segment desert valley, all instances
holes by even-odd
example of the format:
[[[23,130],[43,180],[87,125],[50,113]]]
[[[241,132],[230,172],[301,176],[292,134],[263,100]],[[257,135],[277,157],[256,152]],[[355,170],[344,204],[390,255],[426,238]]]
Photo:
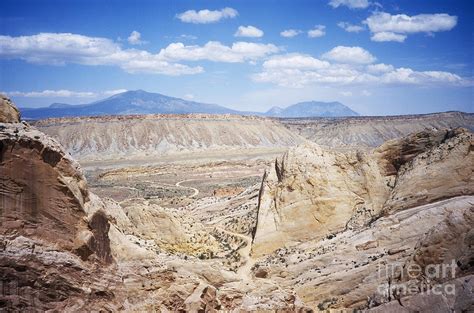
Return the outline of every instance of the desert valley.
[[[257,0],[171,0],[0,0],[0,312],[188,312],[461,313],[474,312],[474,0]]]
[[[287,119],[251,116],[200,114],[172,115],[140,115],[56,118],[29,122],[21,121],[17,110],[7,97],[1,96],[1,242],[2,308],[26,311],[58,310],[63,311],[288,311],[367,310],[371,312],[410,312],[431,310],[464,312],[473,309],[474,211],[474,146],[473,137],[474,115],[457,112],[408,116]],[[431,277],[424,269],[443,264],[452,265],[449,275]],[[420,268],[420,275],[411,275],[407,268]],[[440,293],[428,292],[435,287],[442,288]]]

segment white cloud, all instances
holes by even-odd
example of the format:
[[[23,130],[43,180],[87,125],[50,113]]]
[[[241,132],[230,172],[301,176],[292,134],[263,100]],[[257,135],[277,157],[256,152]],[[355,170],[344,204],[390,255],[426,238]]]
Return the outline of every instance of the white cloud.
[[[289,29],[287,30],[283,30],[285,31],[280,32],[280,34],[282,37],[291,38],[296,36],[302,33],[302,31],[301,30]]]
[[[146,73],[170,75],[174,76],[179,75],[200,73],[204,71],[201,66],[191,66],[179,63],[179,61],[192,61],[207,60],[217,62],[242,62],[256,60],[277,52],[279,48],[272,44],[241,42],[234,43],[230,46],[226,46],[218,42],[209,42],[203,46],[192,45],[188,47],[182,43],[173,43],[164,48],[159,53],[154,54],[144,50],[132,49],[122,49],[120,45],[109,39],[66,33],[41,33],[36,35],[15,37],[7,36],[0,36],[0,58],[18,59],[37,64],[63,65],[71,63],[96,66],[96,65],[117,66],[130,73]]]
[[[350,91],[342,91],[340,92],[339,92],[342,96],[349,97],[353,95],[354,94]]]
[[[348,86],[352,85],[363,86],[371,86],[397,84],[426,85],[436,84],[464,86],[472,84],[454,73],[438,71],[417,71],[407,68],[396,68],[391,65],[382,63],[376,64],[366,64],[376,59],[369,52],[359,47],[342,47],[347,49],[341,49],[337,47],[323,55],[332,57],[334,62],[323,61],[308,55],[298,54],[276,55],[264,62],[261,71],[250,77],[257,82],[272,83],[283,87],[300,88],[307,86]],[[372,93],[362,89],[361,95],[368,96]],[[364,62],[353,62],[355,59],[364,60]]]
[[[239,26],[237,30],[234,35],[234,36],[239,37],[262,37],[264,34],[265,33],[261,30],[253,26],[249,25],[247,26]]]
[[[328,4],[334,8],[338,8],[340,6],[345,6],[352,9],[362,9],[367,8],[370,4],[371,3],[367,0],[330,0]]]
[[[210,23],[214,23],[226,18],[232,18],[236,17],[239,13],[234,9],[229,7],[219,10],[212,10],[205,9],[198,11],[193,10],[189,10],[177,15],[177,18],[186,23],[203,24]]]
[[[366,50],[360,47],[355,47],[337,46],[321,56],[326,59],[334,61],[340,63],[349,63],[362,64],[366,64],[374,62],[376,58]]]
[[[387,42],[391,41],[398,42],[404,42],[407,36],[402,34],[399,34],[391,32],[379,32],[377,33],[376,33],[371,36],[371,40],[377,42]]]
[[[446,14],[422,14],[410,17],[410,16],[403,14],[393,15],[383,12],[376,12],[365,20],[365,22],[373,33],[382,32],[409,33],[426,32],[431,32],[448,31],[455,27],[457,23],[457,17]]]
[[[89,37],[81,35],[68,33],[41,33],[36,35],[15,37],[7,36],[0,36],[0,57],[15,59],[21,59],[31,63],[40,64],[63,65],[70,63],[86,65],[102,65],[117,66],[128,72],[133,73],[139,72],[172,75],[195,74],[203,71],[201,66],[191,67],[183,64],[175,63],[171,63],[161,57],[157,54],[153,54],[143,50],[131,49],[122,49],[120,45],[109,39],[97,37]]]
[[[356,33],[360,32],[364,30],[364,27],[358,25],[354,25],[346,22],[339,22],[337,25],[341,28],[345,30],[347,32]]]
[[[313,29],[308,31],[308,37],[313,38],[321,37],[325,35],[326,34],[325,31],[326,26],[322,25],[316,25]]]
[[[141,33],[137,31],[134,30],[127,39],[128,42],[133,45],[140,45],[146,43],[146,42],[141,40]]]
[[[371,96],[372,94],[370,91],[366,90],[362,90],[361,93],[362,96]]]
[[[186,99],[191,100],[195,98],[193,94],[185,94],[184,97]]]
[[[10,96],[26,97],[31,98],[96,98],[102,96],[110,96],[127,91],[126,89],[108,90],[100,92],[83,92],[66,90],[62,89],[63,90],[48,90],[38,91],[22,92],[18,91],[6,92],[5,93]]]
[[[444,13],[440,14],[423,14],[412,16],[410,16],[403,14],[392,15],[384,12],[375,12],[362,23],[367,25],[373,34],[371,40],[380,42],[387,41],[403,42],[406,38],[408,34],[418,33],[423,32],[429,34],[442,31],[448,31],[455,27],[457,23],[457,16],[452,16]]]
[[[159,52],[159,56],[167,60],[182,60],[191,61],[206,60],[218,62],[228,62],[233,63],[238,62],[242,62],[259,59],[271,54],[278,52],[280,49],[272,44],[267,44],[244,42],[237,42],[232,44],[232,46],[227,46],[215,41],[210,41],[203,46],[193,45],[187,46],[182,43],[172,43]]]

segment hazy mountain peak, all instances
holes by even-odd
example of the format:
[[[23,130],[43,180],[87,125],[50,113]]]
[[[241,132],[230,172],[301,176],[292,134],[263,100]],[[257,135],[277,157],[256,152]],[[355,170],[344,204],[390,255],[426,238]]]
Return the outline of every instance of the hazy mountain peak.
[[[274,107],[265,113],[265,115],[277,117],[328,117],[351,116],[358,116],[359,114],[348,107],[344,105],[339,102],[322,102],[312,100],[314,101],[310,101],[300,102],[289,106],[283,109],[278,107]]]

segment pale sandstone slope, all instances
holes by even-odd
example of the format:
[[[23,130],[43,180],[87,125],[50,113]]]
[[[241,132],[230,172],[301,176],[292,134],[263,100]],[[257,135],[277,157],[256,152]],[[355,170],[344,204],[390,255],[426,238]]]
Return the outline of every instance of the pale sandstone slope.
[[[373,310],[377,312],[427,312],[437,308],[441,312],[474,310],[474,243],[472,230],[474,226],[474,146],[472,133],[462,129],[419,132],[402,139],[390,141],[369,152],[354,152],[342,153],[324,149],[316,145],[305,145],[292,149],[275,163],[263,180],[259,203],[257,224],[252,247],[252,257],[258,259],[252,269],[253,275],[277,283],[281,288],[291,290],[308,306],[317,310],[338,309]],[[453,276],[428,278],[425,274],[412,279],[401,272],[412,264],[419,265],[424,274],[427,267],[453,263]],[[456,285],[456,295],[425,292],[438,285]],[[414,287],[410,293],[387,292],[400,284]],[[395,268],[394,273],[384,271],[385,266]]]
[[[470,312],[474,307],[474,243],[473,239],[474,211],[474,196],[461,196],[397,212],[380,218],[369,225],[356,229],[343,231],[330,238],[310,240],[279,249],[257,261],[252,270],[255,276],[262,277],[279,285],[282,289],[291,290],[310,308],[323,311],[328,309],[339,310],[373,310],[377,312],[431,312],[439,308],[438,312]],[[450,265],[449,275],[430,278],[424,274],[428,266],[438,266],[444,264]],[[435,294],[426,291],[440,284],[456,284],[455,294]],[[409,265],[419,265],[423,273],[410,278],[405,271]],[[397,293],[398,286],[412,286],[411,292]]]

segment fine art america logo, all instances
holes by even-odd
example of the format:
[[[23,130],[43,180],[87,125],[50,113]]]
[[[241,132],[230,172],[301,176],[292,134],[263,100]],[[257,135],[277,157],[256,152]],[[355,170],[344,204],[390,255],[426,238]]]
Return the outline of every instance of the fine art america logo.
[[[405,266],[402,264],[378,264],[378,279],[386,282],[378,286],[377,291],[379,294],[389,299],[396,299],[408,295],[419,294],[419,293],[435,295],[455,295],[455,285],[452,283],[439,283],[448,281],[455,278],[457,265],[454,259],[451,263],[433,264],[429,264],[423,268],[417,264],[410,264]]]

